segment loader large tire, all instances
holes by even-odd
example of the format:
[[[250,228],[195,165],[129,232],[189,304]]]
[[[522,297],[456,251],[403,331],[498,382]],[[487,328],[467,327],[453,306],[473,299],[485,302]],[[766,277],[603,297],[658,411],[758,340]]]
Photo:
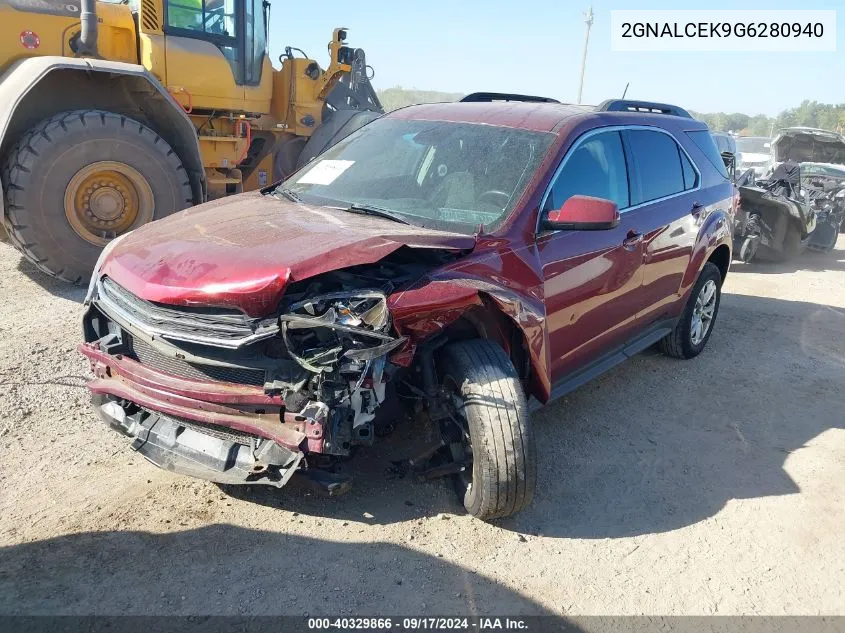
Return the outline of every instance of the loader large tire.
[[[2,179],[6,204],[6,229],[13,245],[42,272],[72,283],[82,284],[87,281],[103,246],[113,238],[152,220],[166,216],[192,205],[192,193],[188,175],[179,157],[165,140],[145,125],[126,116],[99,110],[79,110],[64,112],[42,121],[26,132],[6,158]]]

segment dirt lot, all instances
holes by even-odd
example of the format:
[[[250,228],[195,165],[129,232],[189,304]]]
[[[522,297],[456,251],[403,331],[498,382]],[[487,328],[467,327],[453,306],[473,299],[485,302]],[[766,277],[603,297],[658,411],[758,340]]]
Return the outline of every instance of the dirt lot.
[[[106,429],[89,409],[84,388],[87,366],[76,352],[82,291],[44,280],[6,244],[0,250],[0,613],[319,614],[323,613],[806,614],[845,614],[845,238],[832,256],[807,255],[785,267],[733,265],[716,328],[706,353],[688,363],[647,352],[537,414],[535,426],[540,450],[538,493],[530,510],[493,526],[465,517],[446,482],[422,484],[386,476],[386,466],[413,450],[413,429],[403,429],[350,464],[358,482],[352,493],[336,501],[315,496],[302,487],[230,489],[161,472],[127,449],[127,440]]]

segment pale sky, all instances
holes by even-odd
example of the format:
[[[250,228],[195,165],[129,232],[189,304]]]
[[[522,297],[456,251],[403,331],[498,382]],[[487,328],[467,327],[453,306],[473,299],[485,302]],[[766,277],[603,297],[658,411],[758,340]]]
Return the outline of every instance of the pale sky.
[[[493,91],[537,94],[575,102],[584,33],[583,14],[590,0],[429,0],[293,2],[274,0],[271,17],[270,48],[275,60],[286,44],[302,48],[323,66],[327,63],[326,45],[335,26],[349,27],[349,45],[366,49],[368,62],[375,68],[374,86],[379,89],[396,86],[453,92]],[[722,111],[774,115],[807,99],[828,103],[845,103],[845,35],[838,37],[836,53],[623,53],[610,51],[610,9],[837,9],[837,33],[845,34],[845,3],[841,0],[806,0],[798,4],[781,0],[710,1],[693,4],[656,0],[598,0],[592,5],[595,16],[590,38],[583,102],[594,103],[621,95],[628,81],[630,98],[674,103],[699,112]]]

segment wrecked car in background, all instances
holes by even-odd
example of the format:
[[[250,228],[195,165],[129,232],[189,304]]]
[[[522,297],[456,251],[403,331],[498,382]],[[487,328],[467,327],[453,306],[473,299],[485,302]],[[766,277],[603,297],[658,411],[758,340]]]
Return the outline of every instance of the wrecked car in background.
[[[745,262],[758,258],[775,261],[788,261],[808,248],[820,252],[831,252],[835,246],[839,233],[845,223],[845,138],[832,132],[810,128],[786,128],[772,141],[773,159],[776,166],[773,172],[762,180],[749,170],[736,179],[741,198],[735,233],[735,253]]]
[[[811,247],[818,246],[820,250],[827,251],[833,248],[836,242],[836,232],[845,232],[845,165],[836,165],[810,162],[801,164],[801,172],[813,203],[816,208],[817,222],[817,228],[810,245]]]
[[[350,478],[337,467],[359,446],[368,445],[401,422],[422,422],[436,439],[404,466],[423,478],[451,475],[468,513],[486,519],[510,515],[530,503],[536,483],[536,454],[526,398],[541,404],[557,398],[655,342],[669,355],[689,359],[704,350],[716,320],[722,283],[730,262],[733,189],[707,127],[674,106],[612,100],[596,108],[544,102],[495,102],[487,92],[464,103],[416,106],[398,110],[359,129],[280,185],[194,207],[111,241],[96,266],[85,302],[83,354],[90,360],[94,378],[88,385],[97,411],[108,425],[132,438],[132,448],[162,468],[223,483],[283,486],[295,473],[336,494],[350,487]]]

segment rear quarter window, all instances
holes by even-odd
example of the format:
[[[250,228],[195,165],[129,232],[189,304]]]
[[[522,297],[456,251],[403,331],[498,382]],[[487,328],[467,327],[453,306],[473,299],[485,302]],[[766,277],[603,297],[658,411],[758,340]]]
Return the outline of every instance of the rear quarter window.
[[[716,170],[721,175],[727,180],[729,177],[725,165],[720,152],[715,143],[709,131],[705,130],[687,131],[687,135],[704,155],[708,161]]]

